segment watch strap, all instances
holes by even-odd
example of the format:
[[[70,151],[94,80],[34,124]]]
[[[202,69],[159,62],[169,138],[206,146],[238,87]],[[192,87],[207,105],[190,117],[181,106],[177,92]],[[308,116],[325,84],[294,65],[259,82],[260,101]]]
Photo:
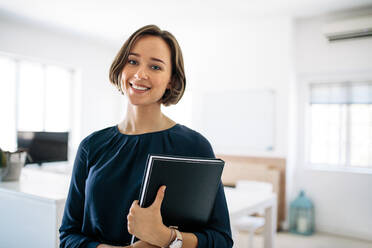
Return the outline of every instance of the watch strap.
[[[171,227],[173,226],[169,227],[174,230],[176,234],[176,236],[174,240],[170,243],[169,248],[181,248],[183,243],[183,238],[181,233],[178,229],[177,231],[177,227]]]
[[[173,241],[176,237],[176,234],[174,229],[172,228],[170,228],[171,232],[169,240],[167,243],[167,245],[160,248],[168,248]]]
[[[181,240],[182,242],[183,238],[181,233],[179,233],[181,232],[176,229],[174,229],[176,233],[176,239]]]

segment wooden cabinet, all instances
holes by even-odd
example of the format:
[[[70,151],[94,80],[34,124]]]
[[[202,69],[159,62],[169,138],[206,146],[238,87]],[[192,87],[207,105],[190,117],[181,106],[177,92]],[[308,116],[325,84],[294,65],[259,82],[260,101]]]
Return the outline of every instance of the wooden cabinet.
[[[225,165],[222,176],[222,181],[224,185],[230,186],[234,186],[238,180],[248,180],[268,182],[273,185],[273,191],[277,194],[278,198],[277,220],[278,228],[280,230],[280,223],[286,219],[286,201],[285,203],[286,195],[286,160],[283,158],[273,158],[259,157],[239,156],[218,154],[215,156],[222,159],[225,161]]]

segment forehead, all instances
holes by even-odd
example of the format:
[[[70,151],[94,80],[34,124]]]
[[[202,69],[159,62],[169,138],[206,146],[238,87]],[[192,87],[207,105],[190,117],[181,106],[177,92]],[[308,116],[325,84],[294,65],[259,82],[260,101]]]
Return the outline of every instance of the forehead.
[[[148,35],[146,35],[137,40],[130,51],[130,52],[139,54],[142,57],[153,57],[164,60],[170,62],[171,52],[169,47],[167,43],[160,37]]]

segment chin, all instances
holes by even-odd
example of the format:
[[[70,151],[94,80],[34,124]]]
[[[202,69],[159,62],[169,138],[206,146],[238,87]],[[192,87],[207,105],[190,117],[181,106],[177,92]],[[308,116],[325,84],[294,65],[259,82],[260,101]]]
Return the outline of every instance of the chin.
[[[131,105],[138,107],[138,106],[142,106],[159,105],[159,106],[161,105],[161,101],[143,101],[131,99],[128,99],[128,103]]]

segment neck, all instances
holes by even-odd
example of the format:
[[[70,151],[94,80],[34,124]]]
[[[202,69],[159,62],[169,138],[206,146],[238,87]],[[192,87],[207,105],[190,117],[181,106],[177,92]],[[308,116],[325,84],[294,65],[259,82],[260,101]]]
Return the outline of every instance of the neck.
[[[126,115],[125,119],[119,124],[119,129],[122,133],[129,134],[138,134],[159,131],[169,128],[175,124],[172,120],[165,116],[161,111],[160,104],[155,105],[139,106],[128,104]]]

